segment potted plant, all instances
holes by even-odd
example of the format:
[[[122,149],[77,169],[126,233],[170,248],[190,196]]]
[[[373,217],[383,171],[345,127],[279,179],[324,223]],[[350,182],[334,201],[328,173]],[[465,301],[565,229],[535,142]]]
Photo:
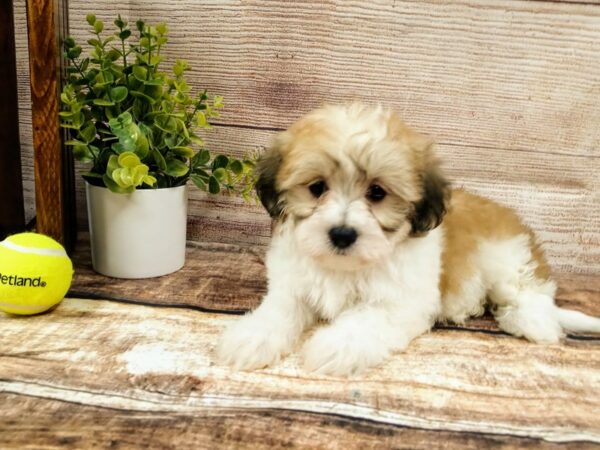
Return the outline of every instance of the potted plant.
[[[252,193],[254,160],[250,159],[239,160],[222,155],[213,156],[205,147],[198,131],[210,128],[210,119],[216,117],[223,105],[221,96],[209,97],[205,89],[194,95],[184,76],[190,65],[177,60],[170,75],[160,71],[161,52],[167,41],[167,28],[164,23],[151,26],[138,19],[133,31],[120,16],[114,22],[117,31],[106,36],[103,22],[88,14],[87,21],[92,29],[93,37],[87,41],[91,49],[90,55],[82,55],[82,49],[71,37],[64,40],[65,54],[69,61],[68,76],[60,97],[64,106],[60,114],[61,123],[70,138],[66,142],[77,160],[90,163],[90,170],[82,175],[85,180],[93,265],[95,270],[109,276],[125,278],[140,278],[163,275],[177,270],[183,266],[185,259],[187,204],[187,183],[190,179],[197,187],[210,193],[234,192],[248,198]]]

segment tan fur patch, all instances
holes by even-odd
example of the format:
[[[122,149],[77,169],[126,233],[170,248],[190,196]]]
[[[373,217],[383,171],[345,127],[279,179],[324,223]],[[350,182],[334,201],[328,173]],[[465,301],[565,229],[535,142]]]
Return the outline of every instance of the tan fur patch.
[[[445,243],[442,258],[442,274],[440,285],[442,296],[453,294],[460,294],[462,284],[471,277],[477,268],[473,266],[472,256],[476,251],[479,244],[482,240],[511,238],[523,234],[529,235],[533,259],[537,265],[535,271],[535,276],[541,280],[548,280],[551,275],[542,250],[536,242],[533,231],[522,222],[514,211],[492,201],[459,189],[452,191],[452,198],[449,211],[443,222]]]

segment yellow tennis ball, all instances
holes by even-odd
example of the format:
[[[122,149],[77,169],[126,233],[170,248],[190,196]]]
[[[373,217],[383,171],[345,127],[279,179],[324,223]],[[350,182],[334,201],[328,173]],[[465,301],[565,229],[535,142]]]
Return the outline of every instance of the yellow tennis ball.
[[[61,244],[49,237],[35,233],[21,233],[9,237],[0,243],[0,310],[13,314],[28,315],[44,312],[60,302],[66,294],[70,286],[73,275],[73,268],[72,263]]]

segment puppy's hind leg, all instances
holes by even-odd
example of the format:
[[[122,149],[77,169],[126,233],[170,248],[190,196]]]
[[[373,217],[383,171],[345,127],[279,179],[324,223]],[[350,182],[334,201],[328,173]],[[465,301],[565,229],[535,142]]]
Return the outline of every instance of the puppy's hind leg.
[[[593,317],[577,311],[557,307],[552,297],[542,293],[531,291],[521,291],[514,297],[515,301],[496,308],[494,314],[501,329],[516,336],[521,336],[538,343],[556,343],[564,335],[564,331],[600,333],[600,318]]]
[[[531,256],[529,236],[520,235],[510,240],[484,246],[486,256],[495,258],[487,261],[486,276],[488,287],[488,297],[492,304],[492,310],[500,328],[510,334],[521,337],[537,343],[557,343],[566,331],[583,331],[600,332],[600,319],[586,315],[580,312],[559,308],[554,301],[555,286],[552,281],[536,276],[536,269],[538,262]]]
[[[552,297],[532,291],[521,291],[509,297],[505,297],[502,302],[498,302],[492,310],[500,328],[504,331],[518,337],[524,337],[532,342],[549,344],[557,343],[564,334],[558,316],[558,309],[555,305]]]

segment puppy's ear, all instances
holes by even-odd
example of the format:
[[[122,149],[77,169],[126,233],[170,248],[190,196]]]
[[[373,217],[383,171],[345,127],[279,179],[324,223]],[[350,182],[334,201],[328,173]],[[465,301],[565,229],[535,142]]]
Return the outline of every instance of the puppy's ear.
[[[280,140],[276,139],[274,143],[258,161],[256,170],[257,174],[256,191],[261,202],[271,217],[276,219],[281,216],[283,208],[280,202],[280,194],[277,190],[276,185],[276,179],[282,160],[279,144]]]
[[[441,174],[437,167],[432,169],[426,169],[421,175],[423,190],[422,198],[414,204],[414,211],[411,218],[412,228],[412,235],[417,236],[434,229],[441,224],[443,217],[446,212],[450,198],[450,184]]]
[[[433,153],[433,143],[428,140],[419,139],[418,142],[422,147],[416,151],[421,154],[421,167],[419,175],[421,186],[421,199],[414,203],[413,213],[411,217],[412,228],[411,235],[418,236],[436,228],[440,225],[448,207],[451,195],[450,184],[443,175],[439,165],[439,162]]]

